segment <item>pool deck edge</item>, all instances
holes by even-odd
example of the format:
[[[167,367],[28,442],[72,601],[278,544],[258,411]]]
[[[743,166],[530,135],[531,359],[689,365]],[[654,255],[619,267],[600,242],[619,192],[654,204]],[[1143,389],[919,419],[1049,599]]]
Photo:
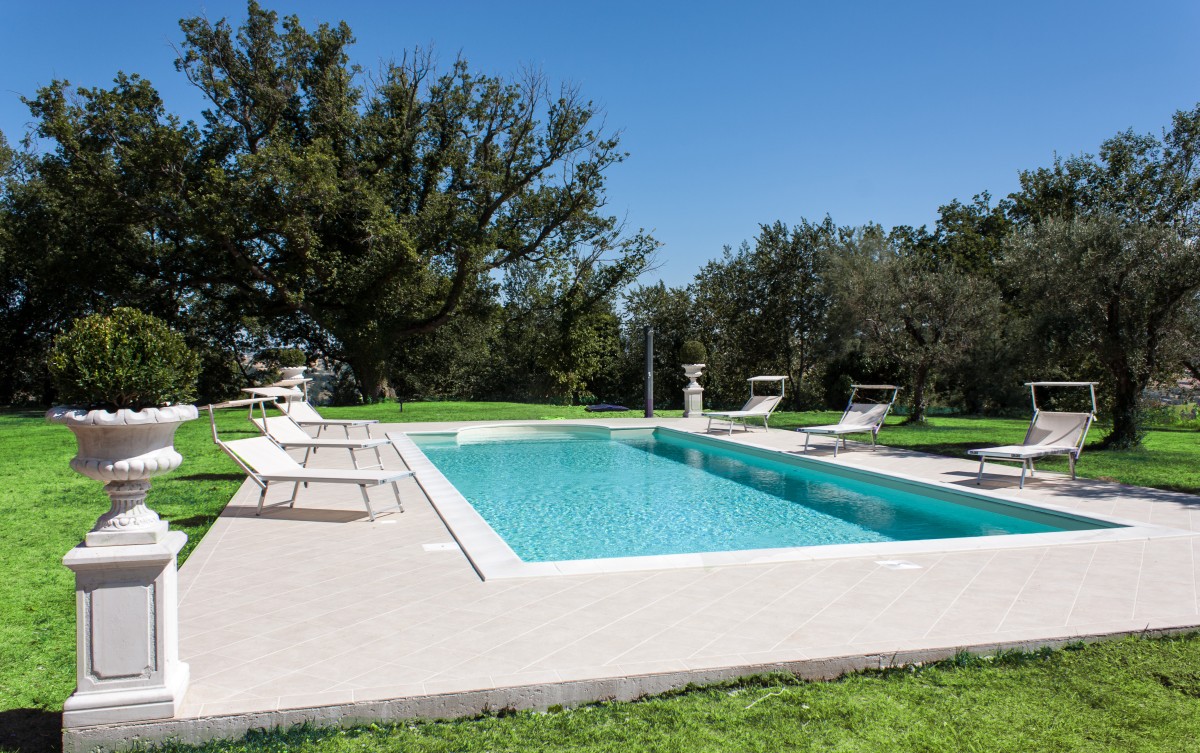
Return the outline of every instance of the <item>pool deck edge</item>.
[[[63,753],[117,753],[138,744],[153,745],[169,742],[196,745],[219,739],[235,739],[251,731],[283,730],[306,724],[321,727],[347,727],[374,722],[394,722],[407,719],[445,719],[470,717],[503,710],[546,710],[554,706],[570,707],[601,701],[631,701],[695,685],[719,683],[758,675],[783,672],[807,681],[827,681],[858,672],[927,664],[948,659],[962,652],[983,656],[1010,651],[1026,651],[1134,637],[1164,637],[1200,631],[1199,622],[1184,626],[1146,626],[1119,631],[1012,640],[889,651],[872,651],[856,654],[730,666],[718,666],[659,673],[554,682],[374,700],[324,706],[210,716],[205,718],[179,719],[68,728],[63,733]]]

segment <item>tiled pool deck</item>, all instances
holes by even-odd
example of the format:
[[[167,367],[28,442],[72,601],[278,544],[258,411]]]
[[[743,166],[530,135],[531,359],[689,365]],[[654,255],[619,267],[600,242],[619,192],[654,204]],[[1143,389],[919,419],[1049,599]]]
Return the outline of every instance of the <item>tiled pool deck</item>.
[[[1102,635],[1184,629],[1200,625],[1200,497],[1041,473],[1018,492],[1016,467],[989,464],[983,493],[1138,524],[1132,536],[1047,545],[989,546],[987,538],[966,551],[941,551],[930,541],[897,546],[890,554],[630,572],[481,580],[414,479],[401,486],[407,512],[382,515],[370,524],[355,487],[315,486],[302,491],[295,508],[277,507],[254,517],[257,489],[244,485],[180,571],[181,658],[191,665],[191,685],[176,719],[110,728],[76,728],[66,738],[68,751],[130,739],[198,741],[281,725],[458,715],[505,707],[540,707],[606,698],[631,698],[688,684],[784,668],[811,677],[835,676],[846,670],[947,657],[962,648],[1027,647]],[[859,445],[833,459],[831,443],[814,440],[809,458],[975,490],[976,462]],[[793,431],[735,433],[730,440],[799,453],[804,439]],[[622,419],[605,423],[627,428],[637,422],[703,432],[707,421]],[[456,428],[465,424],[390,424],[386,432]],[[340,453],[320,454],[318,464],[350,464]],[[268,504],[288,498],[290,485],[270,494]],[[402,468],[394,453],[384,462]]]

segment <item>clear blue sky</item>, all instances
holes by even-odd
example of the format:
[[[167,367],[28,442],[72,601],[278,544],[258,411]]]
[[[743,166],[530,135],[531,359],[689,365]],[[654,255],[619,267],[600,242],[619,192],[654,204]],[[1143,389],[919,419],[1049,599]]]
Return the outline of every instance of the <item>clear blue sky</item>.
[[[1200,102],[1200,2],[1176,2],[824,3],[474,2],[380,2],[277,2],[266,6],[299,16],[306,25],[346,19],[356,34],[355,60],[368,68],[417,45],[433,47],[445,64],[461,52],[478,71],[507,75],[533,64],[554,80],[574,82],[606,111],[608,126],[621,129],[630,159],[610,173],[609,209],[664,241],[659,270],[648,278],[684,285],[703,262],[756,233],[759,222],[831,216],[840,224],[933,224],[938,205],[986,190],[999,197],[1017,188],[1017,171],[1051,163],[1053,155],[1095,151],[1101,140],[1123,129],[1158,133],[1175,111]],[[241,20],[246,5],[227,1],[10,2],[0,7],[0,130],[15,143],[30,117],[18,98],[59,77],[81,86],[107,86],[118,70],[140,73],[156,85],[172,112],[195,118],[202,104],[173,65],[179,18],[194,15]]]

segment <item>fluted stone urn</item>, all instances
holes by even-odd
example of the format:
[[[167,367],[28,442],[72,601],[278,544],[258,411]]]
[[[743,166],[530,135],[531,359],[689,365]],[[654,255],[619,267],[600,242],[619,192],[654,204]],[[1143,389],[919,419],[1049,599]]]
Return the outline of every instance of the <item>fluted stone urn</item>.
[[[281,367],[280,370],[282,380],[289,380],[302,378],[308,366],[299,366],[297,367]]]
[[[169,525],[145,505],[151,477],[179,468],[183,459],[173,446],[174,435],[181,423],[199,417],[194,405],[176,405],[138,410],[122,409],[115,412],[68,407],[54,407],[45,414],[49,421],[67,426],[76,436],[79,453],[69,462],[72,469],[90,478],[103,482],[112,505],[84,538],[88,547],[159,543],[167,534]]]

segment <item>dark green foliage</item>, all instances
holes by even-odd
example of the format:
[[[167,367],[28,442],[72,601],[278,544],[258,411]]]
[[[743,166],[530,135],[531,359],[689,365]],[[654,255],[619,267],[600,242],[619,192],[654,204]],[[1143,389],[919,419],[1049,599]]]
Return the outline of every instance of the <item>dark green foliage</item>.
[[[1114,428],[1106,440],[1111,446],[1125,448],[1139,444],[1143,430],[1140,408],[1140,397],[1152,378],[1176,368],[1187,357],[1188,306],[1194,306],[1200,287],[1200,246],[1166,225],[1123,222],[1119,217],[1094,214],[1069,220],[1050,218],[1012,238],[1006,269],[1025,276],[1021,299],[1037,342],[1046,345],[1045,356],[1050,363],[1073,364],[1076,375],[1093,374],[1100,379]]]
[[[267,350],[260,350],[258,354],[259,359],[272,362],[275,365],[282,368],[293,368],[297,366],[304,366],[308,361],[303,351],[298,348],[270,348]]]
[[[817,224],[804,220],[792,227],[780,221],[761,225],[753,246],[745,242],[737,251],[727,247],[722,258],[703,266],[689,289],[695,300],[695,317],[711,348],[707,385],[715,405],[736,406],[745,400],[745,379],[756,374],[776,374],[789,376],[788,395],[793,409],[815,402],[816,384],[810,384],[828,350],[829,316],[834,302],[829,278],[831,253],[837,239],[850,230],[837,228],[829,217]]]
[[[103,407],[111,410],[130,408],[135,410],[172,403],[185,403],[194,399],[196,381],[200,366],[198,357],[189,350],[182,336],[173,332],[159,319],[130,308],[115,308],[111,315],[93,315],[76,321],[69,331],[55,341],[49,360],[49,369],[62,402],[89,407]]]
[[[682,364],[696,364],[705,363],[707,356],[707,352],[704,346],[701,342],[694,340],[688,340],[683,343],[679,350],[679,359]]]

